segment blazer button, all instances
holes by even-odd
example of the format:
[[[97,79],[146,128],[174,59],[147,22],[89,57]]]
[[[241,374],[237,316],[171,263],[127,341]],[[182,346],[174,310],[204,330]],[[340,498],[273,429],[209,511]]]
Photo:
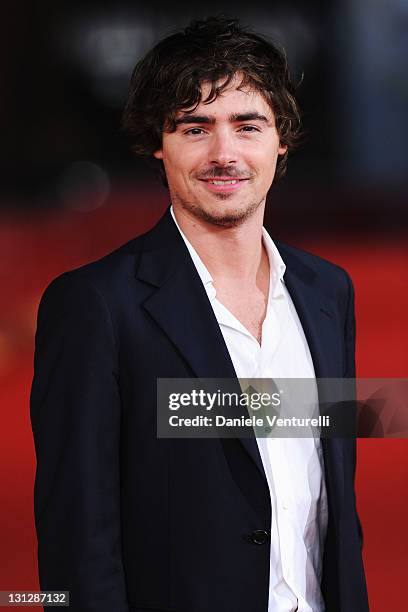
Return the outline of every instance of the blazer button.
[[[270,536],[269,532],[265,530],[257,529],[258,530],[254,530],[250,536],[250,539],[252,543],[259,545],[265,544],[268,540]]]

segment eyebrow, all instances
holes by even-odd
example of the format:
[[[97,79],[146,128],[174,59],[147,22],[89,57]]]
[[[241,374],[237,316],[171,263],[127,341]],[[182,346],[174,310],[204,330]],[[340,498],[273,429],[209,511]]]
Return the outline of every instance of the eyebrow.
[[[214,117],[205,115],[199,115],[192,113],[188,113],[175,120],[175,125],[190,124],[194,123],[203,124],[209,124],[213,125],[216,121]],[[229,121],[232,122],[257,121],[261,121],[269,125],[269,121],[267,117],[261,114],[256,111],[251,111],[244,113],[234,113],[229,116]]]

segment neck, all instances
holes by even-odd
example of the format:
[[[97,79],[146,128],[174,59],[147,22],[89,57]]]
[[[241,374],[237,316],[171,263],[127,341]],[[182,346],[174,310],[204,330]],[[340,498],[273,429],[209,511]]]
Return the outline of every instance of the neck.
[[[252,216],[239,226],[226,228],[218,226],[197,218],[188,211],[177,205],[172,207],[178,224],[188,240],[195,249],[212,276],[218,278],[227,277],[232,280],[238,279],[242,282],[255,282],[262,262],[265,256],[262,246],[262,228],[265,203],[263,203]]]

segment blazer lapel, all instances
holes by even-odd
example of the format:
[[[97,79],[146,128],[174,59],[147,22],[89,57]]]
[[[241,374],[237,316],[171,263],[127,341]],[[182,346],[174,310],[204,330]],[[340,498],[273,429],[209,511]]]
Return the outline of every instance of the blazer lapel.
[[[335,306],[331,301],[326,298],[320,289],[316,273],[302,262],[290,251],[282,245],[278,246],[287,267],[284,278],[302,325],[310,350],[315,370],[316,378],[341,378],[343,374],[343,364],[340,357],[341,353],[339,334],[340,325],[338,321]],[[332,514],[337,516],[343,498],[344,484],[343,454],[344,450],[344,444],[342,438],[321,438],[323,452],[327,490]]]
[[[316,275],[312,270],[299,262],[295,264],[293,258],[284,258],[287,268],[284,278],[285,282],[294,304],[303,328],[310,350],[317,378],[342,377],[342,364],[339,358],[341,354],[335,308],[334,304],[323,295],[316,281]]]
[[[160,221],[145,237],[143,251],[137,272],[137,278],[152,285],[155,289],[143,305],[146,310],[172,342],[189,365],[197,378],[222,378],[231,379],[236,378],[236,373],[226,345],[204,287],[182,238],[172,219],[169,209]],[[266,481],[263,465],[255,438],[240,438],[241,442],[250,456],[254,460]]]

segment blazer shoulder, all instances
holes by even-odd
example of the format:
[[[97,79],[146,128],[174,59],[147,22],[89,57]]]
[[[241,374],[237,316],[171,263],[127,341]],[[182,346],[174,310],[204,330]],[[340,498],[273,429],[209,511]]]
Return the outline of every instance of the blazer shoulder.
[[[294,274],[299,278],[313,286],[323,295],[332,302],[336,303],[342,309],[346,309],[354,303],[354,289],[352,281],[347,271],[340,266],[321,257],[298,248],[277,242],[276,245],[286,266],[287,271]]]
[[[65,271],[51,281],[46,287],[42,295],[42,300],[49,299],[51,295],[59,295],[67,300],[71,294],[78,296],[82,294],[84,298],[89,292],[98,294],[108,301],[115,296],[119,298],[125,287],[134,277],[137,262],[140,255],[146,233],[125,243],[109,253],[98,259],[71,270]]]

